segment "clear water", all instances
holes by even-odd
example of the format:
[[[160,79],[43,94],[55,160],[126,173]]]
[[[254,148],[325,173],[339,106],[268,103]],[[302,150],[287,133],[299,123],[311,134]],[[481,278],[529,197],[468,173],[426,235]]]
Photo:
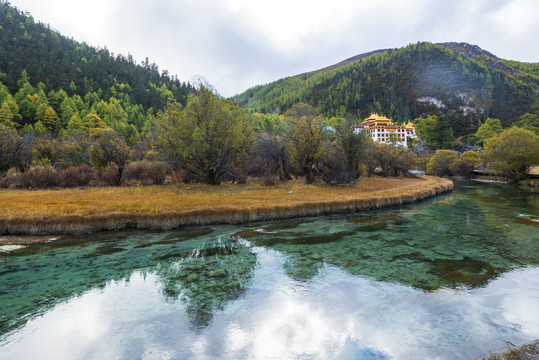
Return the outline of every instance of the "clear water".
[[[217,358],[342,359],[471,359],[487,352],[539,338],[539,195],[518,189],[466,182],[456,183],[455,192],[418,204],[375,212],[235,226],[195,227],[169,232],[137,232],[107,233],[81,237],[66,237],[52,243],[0,248],[0,359],[213,359]]]

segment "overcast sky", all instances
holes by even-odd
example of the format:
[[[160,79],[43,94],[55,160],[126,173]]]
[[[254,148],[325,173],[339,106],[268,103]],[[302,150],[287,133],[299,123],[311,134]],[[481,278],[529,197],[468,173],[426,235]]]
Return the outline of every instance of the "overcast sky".
[[[539,62],[539,1],[534,0],[293,0],[30,0],[10,0],[11,4],[33,15],[36,21],[47,23],[65,35],[94,46],[105,47],[115,54],[132,54],[139,64],[146,56],[161,69],[177,75],[183,81],[189,81],[196,75],[204,76],[223,96],[231,96],[259,84],[264,84],[283,77],[322,68],[358,54],[378,49],[400,47],[420,41],[443,42],[451,41],[466,42],[477,45],[502,58],[530,62]]]

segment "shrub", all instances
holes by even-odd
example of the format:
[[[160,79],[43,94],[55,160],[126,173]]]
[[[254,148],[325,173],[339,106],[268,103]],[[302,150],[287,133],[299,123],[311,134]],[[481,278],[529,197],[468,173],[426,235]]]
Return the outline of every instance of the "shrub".
[[[145,154],[143,160],[149,162],[163,161],[162,157],[161,156],[157,151],[151,150]]]
[[[90,164],[99,169],[106,167],[111,163],[115,163],[121,171],[127,162],[130,150],[124,139],[119,136],[114,130],[105,130],[93,139],[93,142],[89,149],[89,156]]]
[[[118,166],[116,163],[111,162],[106,166],[104,167],[99,170],[99,178],[105,185],[114,186],[118,185],[120,180],[120,174]]]
[[[242,158],[243,161],[239,161],[233,165],[233,167],[228,171],[226,175],[223,176],[223,181],[228,181],[233,182],[239,184],[244,184],[247,182],[247,178],[249,171],[250,164]]]
[[[166,175],[166,169],[164,165],[159,163],[153,163],[141,161],[142,162],[134,162],[127,165],[124,170],[122,174],[122,178],[121,183],[125,185],[133,184],[134,183],[144,185],[160,185],[164,183]]]
[[[17,165],[23,162],[24,154],[25,150],[24,148],[24,144],[22,140],[17,133],[15,129],[0,124],[0,174],[12,167]]]
[[[57,148],[57,143],[55,140],[45,139],[37,139],[34,144],[32,151],[32,158],[34,164],[42,164],[41,166],[45,167],[54,165],[56,162],[58,153]]]
[[[328,153],[321,158],[316,167],[318,171],[317,175],[324,181],[330,183],[346,183],[351,181],[355,178],[354,174],[351,175],[345,165],[342,157],[335,149],[331,149]]]
[[[15,168],[10,168],[12,169],[9,169],[4,177],[0,179],[0,187],[3,188],[21,188],[25,185],[23,185],[22,177],[22,173]]]
[[[418,170],[425,171],[426,173],[426,169],[428,162],[429,162],[432,155],[427,153],[423,153],[419,154],[415,154],[415,156],[413,159],[413,164],[414,168]]]
[[[58,152],[59,160],[57,164],[60,168],[76,167],[80,165],[87,164],[89,163],[89,153],[90,141],[86,138],[82,136],[75,137],[73,136],[68,140],[61,142],[58,147]]]
[[[336,129],[336,136],[335,143],[338,154],[332,156],[336,159],[339,159],[343,167],[336,172],[339,182],[347,183],[358,179],[360,175],[359,165],[366,157],[367,150],[372,143],[371,135],[366,131],[361,131],[358,133],[350,130],[355,123],[354,118],[348,117],[344,121],[340,122]]]
[[[196,180],[194,176],[191,173],[184,169],[180,169],[172,171],[171,176],[171,181],[173,185],[188,184],[193,182]]]
[[[250,164],[250,168],[248,174],[250,175],[259,177],[264,185],[269,186],[275,185],[277,178],[277,170],[275,169],[274,162],[269,159],[268,157],[258,156],[252,160]]]
[[[454,151],[448,150],[438,150],[431,158],[427,164],[427,173],[438,176],[452,176],[453,174],[452,165],[458,160],[458,156]]]
[[[129,153],[129,160],[132,161],[142,161],[151,150],[151,146],[146,142],[138,142],[133,145],[133,146]]]
[[[22,175],[22,182],[24,187],[29,188],[43,188],[54,187],[59,185],[59,178],[58,174],[54,168],[50,167],[39,167],[32,167],[26,170]]]
[[[365,166],[370,177],[378,168],[380,170],[380,174],[384,176],[409,176],[409,171],[414,160],[414,155],[410,150],[388,145],[377,143],[371,143],[366,152]]]
[[[269,133],[257,134],[254,151],[249,155],[248,175],[258,177],[262,179],[264,183],[270,185],[276,182],[276,176],[280,180],[291,180],[289,172],[289,167],[290,161],[285,139],[275,134]]]
[[[480,156],[476,153],[472,151],[467,151],[461,155],[459,159],[451,166],[451,170],[457,175],[468,177],[473,177],[475,167],[480,163]]]
[[[513,127],[502,132],[485,141],[485,149],[483,154],[486,159],[495,169],[501,173],[513,183],[517,183],[522,180],[527,178],[531,167],[539,162],[539,137],[531,131]]]
[[[59,182],[62,187],[80,187],[88,185],[96,175],[96,171],[88,165],[79,165],[81,166],[70,167],[66,169],[59,172]]]

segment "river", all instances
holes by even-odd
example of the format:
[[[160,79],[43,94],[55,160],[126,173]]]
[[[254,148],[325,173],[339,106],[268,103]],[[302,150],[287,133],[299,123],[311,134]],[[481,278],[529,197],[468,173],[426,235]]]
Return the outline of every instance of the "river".
[[[539,196],[526,190],[463,181],[455,183],[455,191],[420,203],[380,211],[234,226],[194,227],[165,232],[113,232],[82,236],[69,236],[50,243],[0,247],[0,359],[215,359],[226,358],[331,359],[471,359],[485,353],[539,339]]]

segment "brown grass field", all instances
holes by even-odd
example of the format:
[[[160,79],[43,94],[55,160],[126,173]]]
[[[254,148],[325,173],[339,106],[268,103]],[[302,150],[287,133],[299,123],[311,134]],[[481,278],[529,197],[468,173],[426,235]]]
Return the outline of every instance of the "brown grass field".
[[[229,184],[214,187],[200,184],[188,185],[178,188],[171,186],[121,187],[46,190],[0,190],[0,234],[78,233],[127,228],[166,229],[184,225],[219,223],[238,223],[256,220],[281,218],[363,210],[412,202],[452,189],[452,184],[449,180],[426,176],[400,179],[379,177],[363,178],[356,184],[348,186],[307,185],[296,180],[270,187],[254,184],[241,185]]]

